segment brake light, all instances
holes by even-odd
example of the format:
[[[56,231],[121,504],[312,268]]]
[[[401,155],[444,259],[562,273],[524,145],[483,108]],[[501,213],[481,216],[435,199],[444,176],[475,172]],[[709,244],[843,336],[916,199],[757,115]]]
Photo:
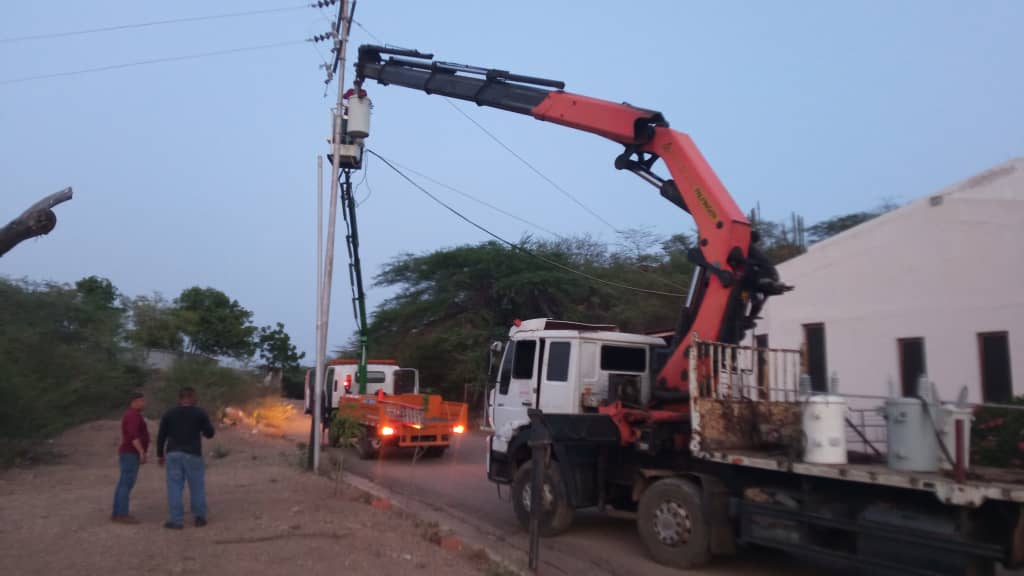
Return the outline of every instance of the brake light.
[[[352,375],[350,374],[346,374],[345,376],[344,385],[345,393],[349,393],[351,392],[352,382]]]
[[[388,426],[383,426],[380,431],[380,435],[383,436],[393,436],[395,432],[395,431],[392,427]]]
[[[522,323],[523,322],[519,319],[515,319],[514,322],[513,322],[516,327],[521,327]]]
[[[465,430],[464,426],[460,424],[453,427],[453,432],[456,434],[462,434],[466,431]]]

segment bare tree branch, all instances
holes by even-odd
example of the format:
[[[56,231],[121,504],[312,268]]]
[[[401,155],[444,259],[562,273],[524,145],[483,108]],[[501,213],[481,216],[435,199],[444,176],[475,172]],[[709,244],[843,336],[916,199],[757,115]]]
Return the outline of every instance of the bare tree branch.
[[[53,230],[57,221],[56,214],[52,211],[52,207],[72,199],[72,188],[68,187],[41,199],[0,229],[0,258],[18,244],[27,239],[47,234]]]

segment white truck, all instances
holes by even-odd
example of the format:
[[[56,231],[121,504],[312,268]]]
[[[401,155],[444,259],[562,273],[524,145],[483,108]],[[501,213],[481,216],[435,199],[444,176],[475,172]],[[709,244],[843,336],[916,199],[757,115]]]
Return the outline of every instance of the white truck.
[[[488,439],[487,478],[511,487],[511,503],[522,528],[529,528],[532,474],[530,409],[540,408],[552,438],[550,464],[545,471],[541,535],[552,536],[569,529],[577,509],[592,508],[636,520],[640,537],[655,560],[681,569],[700,566],[716,555],[734,554],[739,544],[755,544],[870,570],[873,575],[991,575],[997,563],[1018,568],[1024,560],[1024,471],[970,466],[960,478],[953,470],[911,472],[887,466],[884,456],[863,450],[838,463],[812,463],[805,458],[808,441],[801,417],[809,398],[799,387],[802,365],[800,350],[779,350],[693,340],[688,350],[690,391],[688,420],[616,423],[607,407],[649,405],[653,378],[668,349],[661,338],[618,332],[616,328],[534,318],[511,327],[507,342],[490,347],[502,355],[492,371],[493,392],[490,415],[496,429]],[[853,440],[859,432],[849,417],[843,431]],[[885,450],[885,441],[876,438],[874,447]]]
[[[381,390],[389,396],[419,393],[419,375],[416,369],[402,368],[393,360],[370,360],[367,364],[367,387],[366,394],[372,395]],[[324,414],[328,415],[338,408],[340,397],[358,395],[356,375],[359,361],[352,359],[336,359],[328,362],[325,372],[323,398]],[[306,414],[311,414],[313,407],[313,392],[314,370],[307,370],[305,380],[304,408]]]

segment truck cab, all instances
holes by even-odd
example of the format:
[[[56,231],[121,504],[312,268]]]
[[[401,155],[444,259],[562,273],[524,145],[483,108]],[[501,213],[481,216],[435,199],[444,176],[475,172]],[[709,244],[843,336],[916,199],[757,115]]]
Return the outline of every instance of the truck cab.
[[[614,402],[642,406],[650,400],[653,375],[652,360],[665,345],[663,338],[621,332],[613,325],[595,325],[541,318],[517,322],[510,328],[507,342],[492,344],[491,350],[497,362],[492,361],[491,377],[494,389],[489,398],[489,419],[494,429],[490,444],[489,476],[508,477],[515,474],[518,457],[506,454],[510,441],[519,429],[528,424],[527,410],[535,407],[552,414],[575,414],[596,413],[601,405]],[[492,465],[504,469],[491,470]]]
[[[367,364],[367,377],[366,394],[376,394],[379,390],[388,395],[419,393],[419,378],[417,369],[401,368],[394,360],[370,360]],[[326,367],[323,391],[323,405],[327,413],[338,408],[340,397],[358,395],[358,384],[357,379],[358,361],[353,359],[338,359],[329,361]],[[306,414],[311,414],[313,405],[313,392],[314,370],[308,370],[306,376],[306,382],[304,402]]]

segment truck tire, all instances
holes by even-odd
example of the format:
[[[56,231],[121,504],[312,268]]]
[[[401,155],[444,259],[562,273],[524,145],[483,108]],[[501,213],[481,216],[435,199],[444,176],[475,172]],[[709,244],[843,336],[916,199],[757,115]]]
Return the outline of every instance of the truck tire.
[[[574,510],[569,502],[567,489],[556,464],[549,466],[544,476],[546,506],[543,507],[544,513],[541,518],[540,527],[540,534],[545,537],[555,536],[568,530],[574,518]],[[517,471],[512,485],[511,498],[516,517],[520,525],[525,531],[529,531],[530,523],[530,503],[533,472],[532,462],[526,462]]]
[[[709,530],[704,517],[701,489],[691,482],[678,478],[668,478],[656,482],[646,490],[640,498],[637,519],[637,524],[640,537],[652,558],[659,563],[676,568],[687,569],[700,566],[710,561]]]
[[[381,445],[381,441],[367,426],[362,426],[355,443],[355,448],[360,458],[364,460],[372,459],[377,457],[379,453]]]
[[[449,446],[440,445],[438,446],[429,446],[424,449],[423,456],[426,458],[430,458],[434,459],[443,457]]]

